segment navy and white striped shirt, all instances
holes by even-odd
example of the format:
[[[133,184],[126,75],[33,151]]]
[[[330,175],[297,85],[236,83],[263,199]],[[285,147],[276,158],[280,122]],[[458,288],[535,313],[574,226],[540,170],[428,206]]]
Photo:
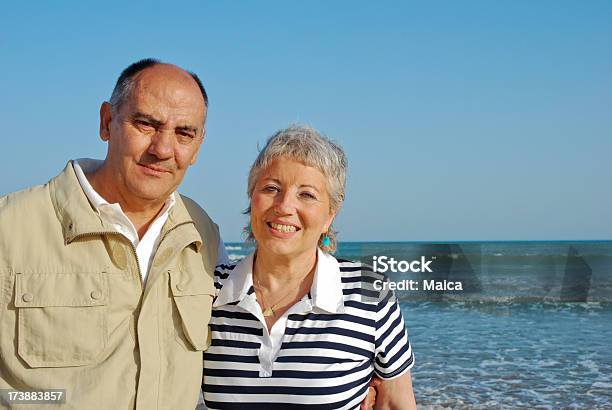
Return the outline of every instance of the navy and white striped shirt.
[[[366,396],[369,383],[374,373],[383,380],[403,375],[415,362],[397,301],[392,293],[374,290],[372,285],[375,279],[386,279],[363,264],[339,260],[319,250],[317,265],[311,291],[285,313],[268,332],[262,311],[257,302],[252,280],[253,254],[234,266],[220,265],[215,273],[218,293],[214,303],[211,322],[212,342],[204,357],[204,380],[203,387],[205,403],[208,408],[237,409],[284,409],[289,408],[356,409]]]

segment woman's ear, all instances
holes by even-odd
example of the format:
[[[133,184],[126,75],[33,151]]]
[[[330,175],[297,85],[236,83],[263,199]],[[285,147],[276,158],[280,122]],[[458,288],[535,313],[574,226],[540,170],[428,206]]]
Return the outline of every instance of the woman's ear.
[[[324,234],[328,232],[335,218],[336,214],[336,212],[331,212],[329,217],[326,223],[323,227],[325,229],[320,233]]]

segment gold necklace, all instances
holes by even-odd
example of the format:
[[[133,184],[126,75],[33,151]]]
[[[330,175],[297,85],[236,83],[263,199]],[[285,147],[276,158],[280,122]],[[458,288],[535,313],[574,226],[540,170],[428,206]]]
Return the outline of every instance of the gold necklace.
[[[284,295],[275,303],[271,305],[266,308],[266,304],[263,297],[263,288],[259,281],[259,279],[253,274],[256,283],[260,293],[262,305],[264,306],[263,313],[264,317],[270,317],[275,315],[275,311],[279,306],[279,304],[287,298],[294,290],[299,288],[302,284],[307,276],[313,271],[311,271],[301,279],[297,285]]]

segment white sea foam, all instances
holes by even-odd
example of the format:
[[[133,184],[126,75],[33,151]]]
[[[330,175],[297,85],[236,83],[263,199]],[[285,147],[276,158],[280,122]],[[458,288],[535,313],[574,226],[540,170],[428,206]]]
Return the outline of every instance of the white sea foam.
[[[591,385],[591,388],[612,389],[612,383],[598,382],[596,382]]]
[[[547,360],[541,360],[537,362],[538,366],[543,367],[551,367],[556,366],[560,363],[558,361],[549,359]]]
[[[591,360],[585,360],[579,363],[586,368],[593,372],[599,372],[599,367],[597,363],[595,361]]]
[[[489,359],[481,361],[480,366],[481,368],[488,367],[504,365],[502,364],[504,363],[498,360],[492,360]]]

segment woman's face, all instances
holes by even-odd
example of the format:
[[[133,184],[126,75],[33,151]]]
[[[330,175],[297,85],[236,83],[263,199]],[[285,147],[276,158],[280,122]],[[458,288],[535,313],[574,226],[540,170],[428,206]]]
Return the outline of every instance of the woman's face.
[[[252,231],[260,249],[278,256],[291,257],[315,251],[320,235],[328,231],[335,215],[331,211],[326,177],[316,168],[307,166],[288,157],[279,157],[262,171],[255,185],[251,199],[251,217]]]

